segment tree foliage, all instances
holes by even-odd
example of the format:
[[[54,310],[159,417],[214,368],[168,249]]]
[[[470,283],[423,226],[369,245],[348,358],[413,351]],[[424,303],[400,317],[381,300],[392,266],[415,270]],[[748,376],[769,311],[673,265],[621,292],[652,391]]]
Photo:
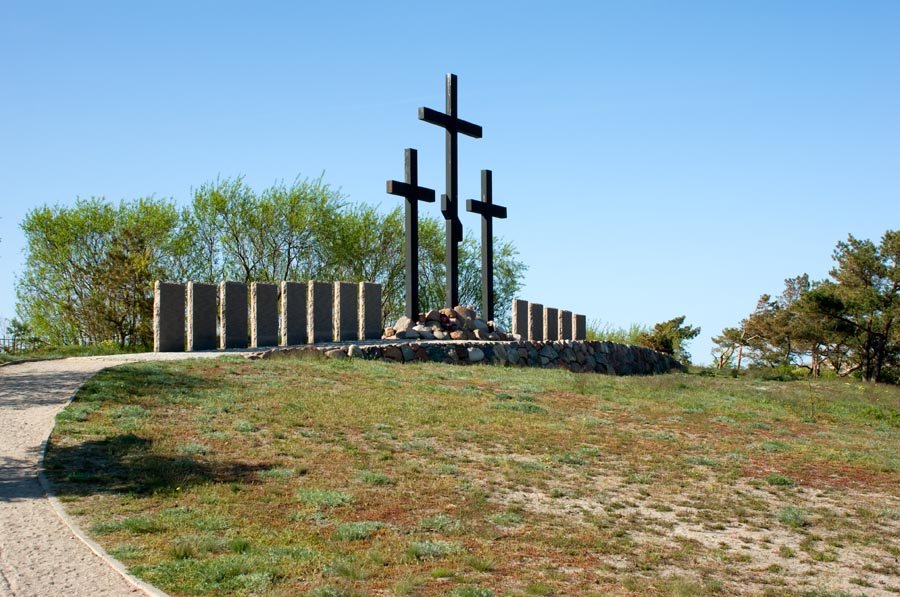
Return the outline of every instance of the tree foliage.
[[[638,344],[665,354],[671,355],[684,364],[689,364],[691,356],[686,348],[687,342],[700,334],[701,328],[683,324],[687,316],[679,316],[667,321],[655,324],[652,330],[641,333],[638,339]]]
[[[21,225],[27,241],[25,270],[17,285],[19,316],[41,337],[55,344],[90,343],[112,339],[123,346],[151,344],[152,290],[154,279],[216,283],[222,280],[255,281],[308,280],[374,281],[383,285],[383,316],[386,321],[400,316],[404,309],[404,237],[402,209],[397,208],[385,213],[369,205],[351,203],[321,179],[297,179],[291,184],[278,183],[257,193],[239,178],[215,180],[195,188],[190,206],[180,211],[172,201],[145,198],[113,204],[101,198],[77,201],[73,207],[43,207],[30,211]],[[421,310],[443,305],[444,267],[443,223],[434,217],[420,219]],[[497,238],[495,252],[495,283],[498,319],[508,318],[512,298],[519,288],[525,268],[512,244]],[[460,248],[461,302],[480,304],[480,255],[476,241],[467,236]]]
[[[879,244],[849,236],[847,240],[838,243],[833,254],[835,264],[827,280],[812,282],[806,274],[785,280],[784,290],[779,297],[761,296],[754,311],[735,328],[726,328],[721,335],[713,339],[716,346],[713,352],[719,367],[729,366],[735,354],[738,368],[745,353],[752,364],[763,366],[804,366],[815,376],[825,367],[841,375],[855,374],[867,381],[897,381],[900,376],[900,334],[897,323],[900,318],[900,269],[900,231],[886,231]]]

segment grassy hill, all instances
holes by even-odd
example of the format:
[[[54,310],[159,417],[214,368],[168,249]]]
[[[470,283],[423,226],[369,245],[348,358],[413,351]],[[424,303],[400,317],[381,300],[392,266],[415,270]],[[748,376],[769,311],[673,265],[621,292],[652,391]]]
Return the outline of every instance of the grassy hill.
[[[890,595],[900,593],[900,389],[845,381],[785,382],[686,375],[622,378],[544,370],[284,358],[264,361],[226,360],[123,366],[97,375],[59,417],[46,464],[68,509],[96,539],[140,577],[174,594],[370,595],[375,594],[531,595],[652,594]]]

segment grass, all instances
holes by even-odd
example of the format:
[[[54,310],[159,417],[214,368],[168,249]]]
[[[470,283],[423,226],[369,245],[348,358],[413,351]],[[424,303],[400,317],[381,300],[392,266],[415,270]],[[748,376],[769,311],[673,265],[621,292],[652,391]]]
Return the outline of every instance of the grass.
[[[807,383],[680,374],[654,377],[621,378],[532,369],[391,364],[357,360],[224,360],[135,364],[107,370],[86,383],[73,403],[58,416],[45,465],[65,505],[94,537],[140,577],[175,595],[354,595],[775,594],[780,595],[859,594],[862,586],[900,592],[900,389],[832,380]],[[809,408],[811,393],[817,397],[814,417]]]

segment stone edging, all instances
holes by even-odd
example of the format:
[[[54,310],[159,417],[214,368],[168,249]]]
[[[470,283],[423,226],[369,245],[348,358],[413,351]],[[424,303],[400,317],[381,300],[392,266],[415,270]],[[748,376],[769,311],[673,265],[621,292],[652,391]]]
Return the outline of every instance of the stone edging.
[[[610,342],[588,341],[420,341],[388,341],[365,343],[313,345],[274,348],[246,355],[250,359],[265,359],[277,355],[323,354],[329,358],[359,358],[403,363],[408,362],[440,362],[462,365],[480,363],[502,366],[549,368],[563,368],[573,372],[590,372],[613,375],[649,375],[683,370],[683,366],[672,357],[649,349]]]
[[[125,566],[106,552],[104,548],[88,537],[79,526],[65,511],[54,491],[51,483],[45,474],[44,460],[49,446],[50,436],[53,430],[42,442],[38,464],[38,479],[53,510],[69,530],[97,556],[107,564],[130,584],[152,597],[169,597],[168,594],[130,574]],[[69,406],[83,386],[89,379],[78,386],[60,410],[64,409]]]

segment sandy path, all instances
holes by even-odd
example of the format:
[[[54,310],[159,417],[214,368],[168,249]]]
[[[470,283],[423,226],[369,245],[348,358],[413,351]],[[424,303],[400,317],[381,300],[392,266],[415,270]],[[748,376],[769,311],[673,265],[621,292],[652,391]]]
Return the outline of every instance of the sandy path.
[[[97,596],[142,595],[147,592],[137,587],[78,538],[57,513],[39,481],[38,466],[44,442],[52,431],[55,417],[83,382],[102,369],[128,362],[183,359],[184,353],[145,354],[74,358],[12,365],[0,367],[0,596]],[[192,353],[191,357],[207,358],[220,356],[224,353]]]

